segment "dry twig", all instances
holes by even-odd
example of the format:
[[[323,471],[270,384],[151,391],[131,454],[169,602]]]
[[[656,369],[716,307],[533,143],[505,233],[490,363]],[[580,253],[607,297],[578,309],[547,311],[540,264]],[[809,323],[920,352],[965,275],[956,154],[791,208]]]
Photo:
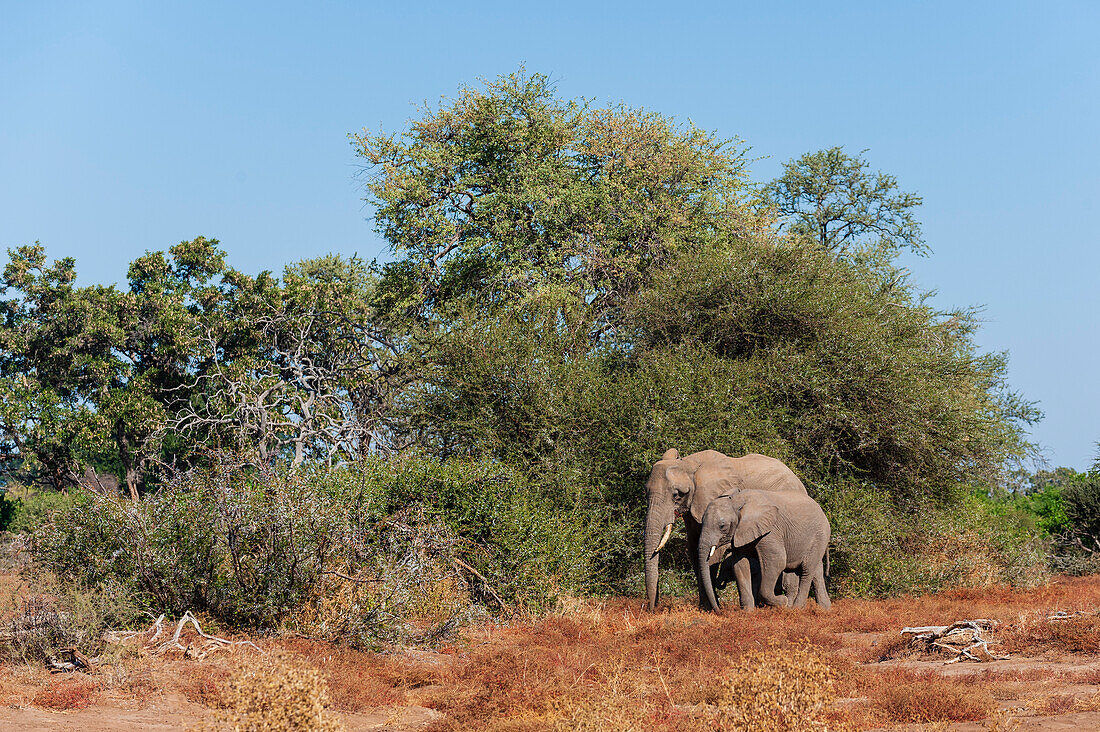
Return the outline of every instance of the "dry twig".
[[[1077,611],[1070,613],[1063,611],[1057,611],[1047,616],[1047,622],[1055,622],[1071,620],[1080,617],[1090,615],[1096,615],[1096,612],[1088,611]]]

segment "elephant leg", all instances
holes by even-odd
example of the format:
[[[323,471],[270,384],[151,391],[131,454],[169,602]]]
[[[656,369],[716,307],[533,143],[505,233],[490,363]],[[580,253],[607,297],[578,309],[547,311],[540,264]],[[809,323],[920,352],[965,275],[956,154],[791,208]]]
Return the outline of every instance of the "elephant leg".
[[[831,602],[825,585],[824,570],[823,562],[819,561],[813,574],[813,588],[818,606],[827,611],[831,606]]]
[[[805,564],[799,566],[798,575],[799,579],[797,593],[793,600],[793,608],[803,608],[806,604],[808,598],[813,577],[812,571],[807,568]]]
[[[764,537],[757,545],[761,576],[760,585],[760,595],[764,602],[771,606],[786,606],[788,597],[775,595],[775,590],[781,574],[786,569],[786,551],[780,540],[767,541],[771,537]]]
[[[748,557],[743,557],[736,559],[733,569],[738,589],[740,606],[745,611],[751,611],[755,607],[751,564]]]
[[[794,597],[796,596],[799,584],[799,577],[796,572],[788,571],[784,571],[781,576],[782,592],[787,599],[788,607],[792,602]]]
[[[748,556],[748,567],[751,591],[753,598],[757,598],[761,597],[760,590],[761,575],[760,568],[760,563],[758,558],[754,552]]]
[[[700,566],[698,554],[698,546],[701,527],[685,516],[685,530],[687,541],[687,550],[690,562],[694,572],[698,590],[698,607],[702,610],[711,610],[710,603],[705,590],[702,572],[711,570],[707,567]],[[711,573],[712,580],[716,578],[716,573]]]

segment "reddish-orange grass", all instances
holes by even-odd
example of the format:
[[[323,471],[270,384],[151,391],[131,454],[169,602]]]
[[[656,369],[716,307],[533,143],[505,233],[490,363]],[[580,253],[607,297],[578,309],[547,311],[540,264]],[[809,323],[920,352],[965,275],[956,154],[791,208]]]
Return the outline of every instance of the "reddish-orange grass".
[[[1000,670],[933,666],[934,671],[918,672],[877,661],[908,656],[899,631],[906,626],[947,624],[955,620],[986,617],[1002,623],[993,634],[1002,649],[1022,656],[1036,651],[1100,653],[1100,622],[1087,618],[1054,627],[1044,621],[1054,610],[1089,610],[1100,607],[1100,578],[1061,579],[1031,591],[1003,588],[946,592],[936,596],[895,598],[881,601],[837,600],[829,613],[812,604],[804,610],[763,609],[748,614],[732,608],[718,614],[702,613],[683,601],[649,614],[639,599],[570,602],[551,616],[471,629],[441,653],[363,653],[312,640],[277,641],[268,645],[322,671],[333,706],[346,712],[416,703],[442,712],[433,729],[544,729],[558,721],[590,729],[635,728],[666,730],[713,728],[720,684],[744,653],[806,640],[836,672],[835,695],[849,700],[827,712],[832,726],[870,727],[919,722],[945,722],[983,720],[995,711],[994,698],[1017,698],[1034,690],[1034,682],[1050,680],[1051,672],[1039,669]],[[220,705],[227,672],[195,666],[183,693],[210,706]],[[1067,675],[1065,683],[1096,683],[1100,671]]]
[[[35,695],[33,701],[36,706],[59,711],[87,708],[93,703],[97,684],[82,675],[72,677],[51,679],[49,683]]]

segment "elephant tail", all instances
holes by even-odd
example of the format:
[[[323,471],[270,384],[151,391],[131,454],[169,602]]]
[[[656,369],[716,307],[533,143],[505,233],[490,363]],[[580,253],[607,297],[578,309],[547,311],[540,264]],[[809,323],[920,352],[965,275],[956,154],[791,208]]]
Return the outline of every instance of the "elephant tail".
[[[829,545],[827,545],[825,554],[824,573],[826,577],[831,577],[830,568],[830,549]]]

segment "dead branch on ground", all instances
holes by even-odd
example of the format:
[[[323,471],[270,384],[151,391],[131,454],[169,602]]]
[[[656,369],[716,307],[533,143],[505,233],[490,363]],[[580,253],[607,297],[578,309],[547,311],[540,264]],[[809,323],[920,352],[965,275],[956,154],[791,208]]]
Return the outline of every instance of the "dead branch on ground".
[[[202,659],[214,651],[229,650],[242,646],[249,646],[262,654],[263,650],[248,640],[234,641],[212,635],[205,632],[194,615],[188,610],[178,621],[171,637],[157,643],[158,639],[167,634],[165,627],[166,615],[161,614],[147,631],[126,633],[113,632],[114,642],[124,642],[141,636],[150,635],[141,643],[144,651],[157,655],[163,655],[170,651],[177,650],[182,652],[186,658]],[[197,648],[195,642],[189,643],[185,646],[182,641],[184,630],[189,623],[201,639]]]
[[[976,619],[955,622],[945,626],[906,627],[900,631],[902,635],[911,635],[910,644],[915,650],[930,653],[946,651],[954,655],[944,663],[948,664],[966,660],[985,662],[996,660],[1005,660],[1009,657],[994,655],[989,649],[988,644],[993,641],[982,636],[991,631],[1000,623],[991,619]]]

